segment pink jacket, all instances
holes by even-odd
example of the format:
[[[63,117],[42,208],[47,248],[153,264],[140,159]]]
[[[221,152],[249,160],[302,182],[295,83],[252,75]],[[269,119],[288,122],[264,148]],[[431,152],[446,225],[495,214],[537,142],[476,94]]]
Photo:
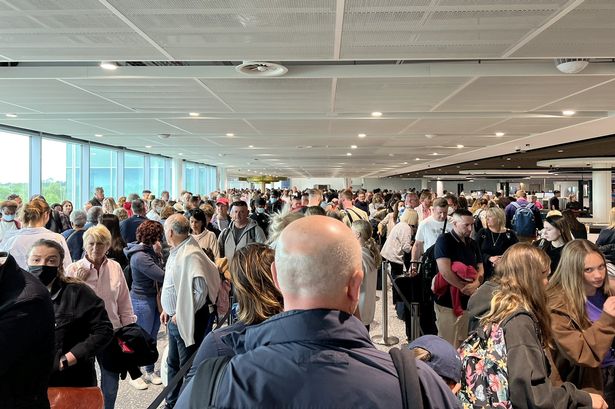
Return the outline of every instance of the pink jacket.
[[[432,289],[435,295],[439,296],[439,297],[445,294],[448,289],[450,291],[453,307],[454,314],[458,317],[463,314],[463,310],[461,306],[461,290],[449,284],[439,272],[434,279],[433,287]],[[478,274],[477,270],[472,266],[467,266],[460,262],[456,261],[451,264],[451,270],[463,281],[471,282],[475,280]]]

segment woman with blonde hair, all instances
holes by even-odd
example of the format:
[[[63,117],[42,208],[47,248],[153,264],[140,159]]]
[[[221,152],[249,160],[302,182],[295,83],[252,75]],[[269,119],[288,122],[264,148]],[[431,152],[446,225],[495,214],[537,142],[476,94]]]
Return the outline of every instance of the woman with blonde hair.
[[[394,278],[404,273],[404,253],[410,253],[418,224],[418,213],[412,209],[405,209],[400,219],[400,223],[396,224],[391,231],[389,231],[385,242],[380,253],[382,257],[389,261],[391,265],[391,273]]]
[[[499,288],[494,292],[489,313],[481,319],[481,326],[492,333],[502,328],[507,356],[507,373],[508,397],[510,408],[556,408],[589,407],[606,409],[606,405],[602,397],[579,390],[569,383],[556,387],[552,386],[548,373],[547,360],[544,349],[551,344],[551,320],[546,301],[545,287],[550,270],[550,259],[543,251],[527,243],[517,243],[506,251],[496,268],[499,278]],[[468,381],[462,378],[462,389],[458,396],[464,404],[468,398],[464,391]],[[481,374],[472,371],[476,368],[463,368],[463,373],[478,378]],[[487,384],[496,386],[500,384],[491,379]],[[496,392],[488,388],[487,397]],[[464,343],[460,348],[462,352],[468,344]]]
[[[381,262],[381,257],[376,243],[372,236],[372,226],[368,221],[362,220],[355,220],[350,227],[360,243],[362,252],[362,264],[364,275],[360,289],[358,309],[357,307],[358,316],[369,331],[370,325],[374,318],[375,310],[378,269]]]
[[[285,205],[282,211],[274,213],[271,217],[271,222],[269,226],[269,234],[267,244],[273,248],[275,248],[276,242],[283,230],[285,228],[292,222],[300,218],[304,217],[304,214],[300,212],[291,212],[290,207]]]
[[[187,376],[187,380],[193,377],[200,364],[207,359],[219,356],[233,356],[244,351],[236,348],[243,343],[235,342],[231,343],[234,339],[242,338],[247,327],[258,324],[270,317],[283,311],[283,297],[274,282],[271,271],[271,265],[274,260],[274,250],[264,244],[252,243],[236,252],[230,264],[231,278],[233,284],[235,297],[239,306],[238,321],[232,325],[210,332],[205,338],[200,346],[191,368]],[[192,387],[186,382],[187,388]]]
[[[505,213],[500,207],[493,207],[485,209],[486,221],[486,227],[479,230],[476,234],[476,240],[481,251],[483,265],[484,267],[484,281],[489,280],[493,274],[495,266],[507,249],[519,241],[514,231],[506,228],[506,218]]]
[[[71,264],[66,271],[66,276],[75,277],[83,281],[93,289],[97,296],[101,298],[104,302],[107,313],[114,329],[122,327],[136,322],[137,318],[134,314],[128,288],[122,268],[116,261],[107,258],[107,253],[112,243],[112,236],[108,229],[101,223],[86,230],[83,237],[85,255],[82,259]],[[119,374],[108,370],[101,366],[101,383],[105,404],[105,409],[113,409],[117,395],[119,382]]]
[[[584,390],[604,394],[609,407],[615,407],[615,357],[612,346],[615,335],[615,298],[611,293],[606,274],[606,260],[596,245],[586,240],[578,239],[567,243],[564,247],[558,268],[551,278],[547,288],[548,304],[552,319],[551,328],[554,335],[555,345],[551,352],[555,366],[551,378],[557,383],[567,381]]]
[[[48,222],[51,215],[51,209],[45,200],[41,198],[36,198],[22,205],[20,213],[20,219],[22,223],[22,228],[18,230],[12,230],[6,233],[0,245],[0,251],[8,251],[15,259],[20,268],[28,271],[28,265],[27,263],[28,255],[33,243],[39,240],[44,239],[52,240],[58,243],[63,247],[65,255],[63,263],[65,270],[71,263],[70,251],[63,236],[49,230],[44,227]]]
[[[114,212],[118,207],[113,197],[106,197],[103,199],[102,206],[104,215],[105,214],[113,214]]]

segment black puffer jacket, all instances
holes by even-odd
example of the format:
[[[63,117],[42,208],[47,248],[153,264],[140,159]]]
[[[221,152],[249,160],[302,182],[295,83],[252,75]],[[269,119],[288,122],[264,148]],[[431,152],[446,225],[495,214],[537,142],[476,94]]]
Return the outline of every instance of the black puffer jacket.
[[[97,384],[94,362],[95,355],[102,352],[113,336],[113,329],[104,306],[104,302],[85,283],[71,282],[67,283],[56,279],[52,287],[52,297],[55,313],[56,324],[55,333],[56,358],[54,362],[54,372],[50,381],[50,386],[73,386],[77,387],[96,386]],[[70,351],[77,359],[77,363],[66,370],[58,371],[60,356],[65,354]]]
[[[9,256],[0,268],[0,350],[2,354],[0,361],[0,408],[23,409],[48,409],[47,388],[49,377],[52,370],[54,355],[54,316],[52,303],[48,291],[36,277],[20,269],[13,257]]]

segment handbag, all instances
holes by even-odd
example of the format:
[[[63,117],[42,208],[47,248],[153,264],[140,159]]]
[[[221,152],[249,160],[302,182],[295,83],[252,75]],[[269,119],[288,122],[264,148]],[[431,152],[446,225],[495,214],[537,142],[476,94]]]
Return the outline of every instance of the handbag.
[[[48,397],[51,409],[104,409],[104,404],[103,395],[101,389],[98,387],[48,387]]]

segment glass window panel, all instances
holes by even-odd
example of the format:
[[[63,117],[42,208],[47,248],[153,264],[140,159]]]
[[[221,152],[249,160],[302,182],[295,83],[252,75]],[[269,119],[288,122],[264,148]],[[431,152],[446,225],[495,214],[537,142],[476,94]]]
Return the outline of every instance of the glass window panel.
[[[65,200],[70,200],[74,205],[80,199],[81,187],[81,145],[72,143],[67,143],[62,141],[42,138],[42,193],[50,204],[57,203],[61,203]]]
[[[105,192],[105,196],[109,196],[116,197],[117,193],[116,184],[117,186],[117,152],[109,149],[92,146],[90,149],[90,196],[93,196],[96,187],[102,187]]]
[[[196,164],[189,162],[185,162],[184,167],[184,183],[185,189],[193,193],[199,193],[196,185]]]
[[[137,193],[140,197],[142,191],[144,188],[144,156],[135,153],[125,152],[124,157],[124,194],[127,195],[133,193]]]
[[[160,198],[161,193],[165,188],[165,171],[165,159],[161,157],[154,156],[150,156],[150,184],[149,189],[155,194],[157,198]]]
[[[0,199],[3,200],[10,194],[18,194],[25,202],[29,197],[29,177],[30,165],[29,161],[30,155],[30,137],[26,135],[22,135],[9,132],[0,131],[0,138],[3,142],[5,148],[3,156],[0,162]]]

